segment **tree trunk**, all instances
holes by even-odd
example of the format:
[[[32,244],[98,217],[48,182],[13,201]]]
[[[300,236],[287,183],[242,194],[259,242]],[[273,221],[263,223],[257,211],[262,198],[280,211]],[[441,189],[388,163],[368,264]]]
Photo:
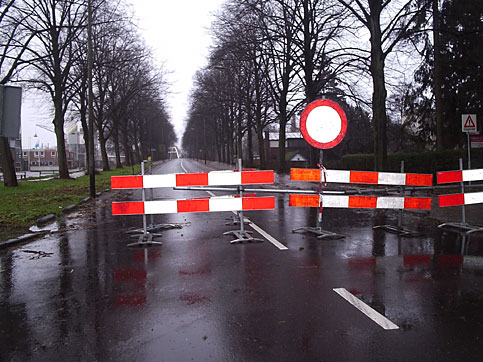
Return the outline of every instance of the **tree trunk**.
[[[279,154],[279,167],[278,172],[286,172],[286,159],[285,161],[286,153],[285,142],[286,138],[286,134],[287,114],[286,116],[287,105],[284,99],[280,102],[279,113],[279,142],[278,146]]]
[[[113,139],[115,152],[116,162],[116,168],[122,168],[121,158],[120,153],[119,134],[119,131],[117,127],[113,129]]]
[[[371,37],[371,62],[370,69],[373,81],[373,95],[372,99],[373,117],[374,143],[375,171],[383,171],[387,170],[387,144],[386,125],[387,121],[386,106],[386,100],[387,94],[385,85],[384,64],[385,59],[382,47],[382,37],[380,25],[380,20],[381,4],[378,0],[371,2],[371,15],[369,21]]]
[[[59,170],[59,177],[62,179],[68,179],[70,178],[67,161],[66,153],[65,140],[65,136],[63,127],[64,125],[64,121],[62,107],[62,99],[60,93],[56,93],[60,95],[55,96],[54,104],[55,110],[54,124],[57,143],[58,162]]]
[[[442,150],[444,148],[443,135],[444,135],[443,120],[442,93],[441,51],[440,28],[440,20],[438,4],[438,0],[433,0],[433,31],[434,53],[434,83],[433,90],[435,98],[436,135],[436,146],[438,150]]]
[[[0,157],[2,161],[3,176],[4,182],[4,186],[9,187],[17,187],[18,185],[15,169],[14,160],[13,160],[8,140],[8,138],[0,136]]]
[[[260,168],[262,169],[266,169],[266,163],[265,146],[263,136],[263,129],[257,128],[257,138],[259,150],[260,162]]]
[[[98,138],[101,151],[101,154],[103,166],[103,171],[109,171],[110,169],[107,152],[106,147],[106,139],[103,137],[102,132],[102,126],[100,130],[98,128]]]

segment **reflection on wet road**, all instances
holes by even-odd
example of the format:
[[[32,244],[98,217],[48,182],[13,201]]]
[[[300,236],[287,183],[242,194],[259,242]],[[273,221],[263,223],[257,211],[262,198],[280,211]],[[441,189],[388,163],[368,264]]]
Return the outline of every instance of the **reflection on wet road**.
[[[397,212],[332,209],[324,211],[323,228],[347,236],[339,240],[318,240],[310,235],[290,232],[298,226],[315,226],[315,209],[289,208],[287,197],[278,194],[276,210],[251,212],[246,215],[290,250],[281,251],[268,242],[254,244],[232,245],[223,233],[234,228],[226,224],[232,213],[206,213],[159,215],[154,218],[156,223],[180,223],[183,228],[163,231],[162,246],[144,250],[126,248],[131,240],[125,231],[143,225],[139,216],[111,217],[110,198],[139,200],[138,191],[108,194],[107,200],[98,200],[99,207],[66,221],[57,232],[37,241],[1,253],[0,310],[0,361],[265,361],[376,361],[399,360],[424,361],[476,361],[481,359],[481,337],[483,333],[483,236],[473,235],[464,255],[461,254],[461,236],[437,229],[438,222],[416,213],[404,213],[403,226],[426,233],[421,237],[404,238],[371,227],[397,223]],[[397,325],[398,330],[384,330],[335,292],[333,288],[343,288]],[[155,189],[155,198],[182,198],[206,196],[203,192]],[[182,172],[179,159],[157,165],[157,173]],[[190,172],[204,170],[202,164],[185,159],[182,164]]]

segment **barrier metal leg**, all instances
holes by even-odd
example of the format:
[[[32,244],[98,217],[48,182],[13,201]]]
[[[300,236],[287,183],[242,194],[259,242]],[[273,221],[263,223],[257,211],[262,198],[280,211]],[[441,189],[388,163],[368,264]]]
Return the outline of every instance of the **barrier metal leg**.
[[[143,214],[143,233],[139,237],[137,242],[127,244],[128,247],[143,247],[158,246],[162,245],[162,242],[153,241],[153,236],[163,236],[160,234],[152,234],[147,231],[147,225],[146,214]],[[142,190],[142,198],[143,204],[146,200],[146,195],[144,187]],[[146,161],[142,161],[141,166],[141,171],[143,177],[145,173],[144,162]]]
[[[316,227],[301,227],[292,229],[292,233],[295,233],[299,231],[311,233],[317,235],[317,239],[341,239],[346,236],[321,229],[323,204],[322,203],[322,186],[323,178],[325,180],[325,169],[322,164],[323,158],[323,152],[324,151],[320,150],[319,157],[319,165],[321,173],[321,179],[319,185],[319,204],[318,213],[316,221]]]
[[[387,232],[391,233],[396,234],[402,237],[417,237],[425,235],[424,233],[402,228],[402,220],[403,210],[399,210],[398,215],[398,222],[396,226],[390,225],[378,225],[373,227],[373,229],[381,229]],[[406,187],[402,186],[400,188],[400,193],[404,196],[405,188]],[[401,173],[404,173],[404,161],[401,161]]]
[[[223,235],[228,235],[233,234],[237,239],[230,241],[231,244],[247,242],[263,242],[263,239],[255,238],[249,235],[253,233],[252,231],[247,231],[243,228],[246,221],[243,215],[243,211],[237,212],[238,219],[238,223],[240,226],[240,230],[236,230],[232,231],[224,232]],[[238,158],[238,164],[239,172],[242,173],[242,160]],[[239,194],[240,198],[243,198],[243,187],[238,185]]]

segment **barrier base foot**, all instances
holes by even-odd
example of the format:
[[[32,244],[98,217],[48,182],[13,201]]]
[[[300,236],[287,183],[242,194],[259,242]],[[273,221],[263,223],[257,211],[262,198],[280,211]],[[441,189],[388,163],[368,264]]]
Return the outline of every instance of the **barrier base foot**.
[[[228,222],[224,224],[226,225],[239,225],[240,223],[240,218],[238,216],[234,216],[230,219],[225,219],[227,220],[231,220]],[[244,218],[244,225],[247,225],[249,222],[250,221],[246,218]]]
[[[373,229],[381,229],[387,232],[391,233],[396,234],[402,237],[417,237],[425,235],[426,234],[402,228],[398,226],[388,225],[377,225],[379,226],[374,226]]]
[[[236,231],[232,231],[224,232],[223,235],[226,235],[233,234],[237,239],[230,241],[230,244],[234,244],[246,242],[252,243],[253,242],[263,242],[263,240],[258,238],[255,238],[249,235],[250,234],[254,233],[250,231],[238,230],[234,230]]]
[[[180,229],[183,227],[179,224],[158,224],[154,225],[148,226],[146,230],[149,232],[153,232],[161,230],[174,229]],[[127,234],[144,234],[144,230],[142,228],[133,230],[127,232]]]
[[[158,236],[160,236],[160,234],[151,234],[150,233],[146,234],[140,235],[137,242],[133,243],[127,244],[128,247],[144,247],[161,246],[162,242],[153,241],[153,237]]]
[[[449,230],[457,232],[469,234],[477,232],[481,232],[483,231],[483,227],[479,226],[474,226],[464,223],[457,223],[447,222],[449,223],[445,223],[438,225],[438,228],[443,229]]]
[[[305,232],[311,233],[317,235],[318,240],[319,239],[340,239],[345,238],[345,236],[341,234],[339,234],[324,230],[319,227],[298,227],[300,228],[293,229],[292,232],[293,233],[300,231]]]

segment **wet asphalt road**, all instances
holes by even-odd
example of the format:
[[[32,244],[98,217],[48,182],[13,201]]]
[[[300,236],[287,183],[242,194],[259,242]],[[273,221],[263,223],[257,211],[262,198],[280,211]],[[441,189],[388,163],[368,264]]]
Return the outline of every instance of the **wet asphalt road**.
[[[347,235],[342,240],[318,240],[312,235],[292,233],[292,228],[315,224],[315,209],[288,208],[288,196],[276,195],[276,210],[247,212],[246,216],[289,249],[282,251],[269,242],[231,245],[232,236],[222,234],[238,227],[225,224],[232,213],[209,213],[157,215],[155,223],[179,223],[183,228],[162,231],[163,246],[144,250],[127,248],[126,244],[132,241],[125,231],[143,224],[140,216],[111,216],[111,200],[140,200],[140,191],[110,192],[97,201],[97,207],[80,211],[62,222],[57,232],[17,248],[1,252],[0,307],[0,361],[464,361],[481,361],[483,332],[483,236],[473,237],[465,255],[461,255],[461,240],[457,234],[440,232],[437,221],[414,213],[403,214],[405,226],[428,233],[422,237],[404,238],[371,228],[375,225],[396,223],[398,213],[361,210],[328,209],[324,211],[323,228]],[[344,288],[397,325],[398,330],[385,330],[334,292],[333,288]],[[174,160],[156,166],[155,173],[183,172],[181,165],[190,172],[212,169],[192,160]],[[156,189],[155,198],[182,198],[207,196],[205,192]]]

